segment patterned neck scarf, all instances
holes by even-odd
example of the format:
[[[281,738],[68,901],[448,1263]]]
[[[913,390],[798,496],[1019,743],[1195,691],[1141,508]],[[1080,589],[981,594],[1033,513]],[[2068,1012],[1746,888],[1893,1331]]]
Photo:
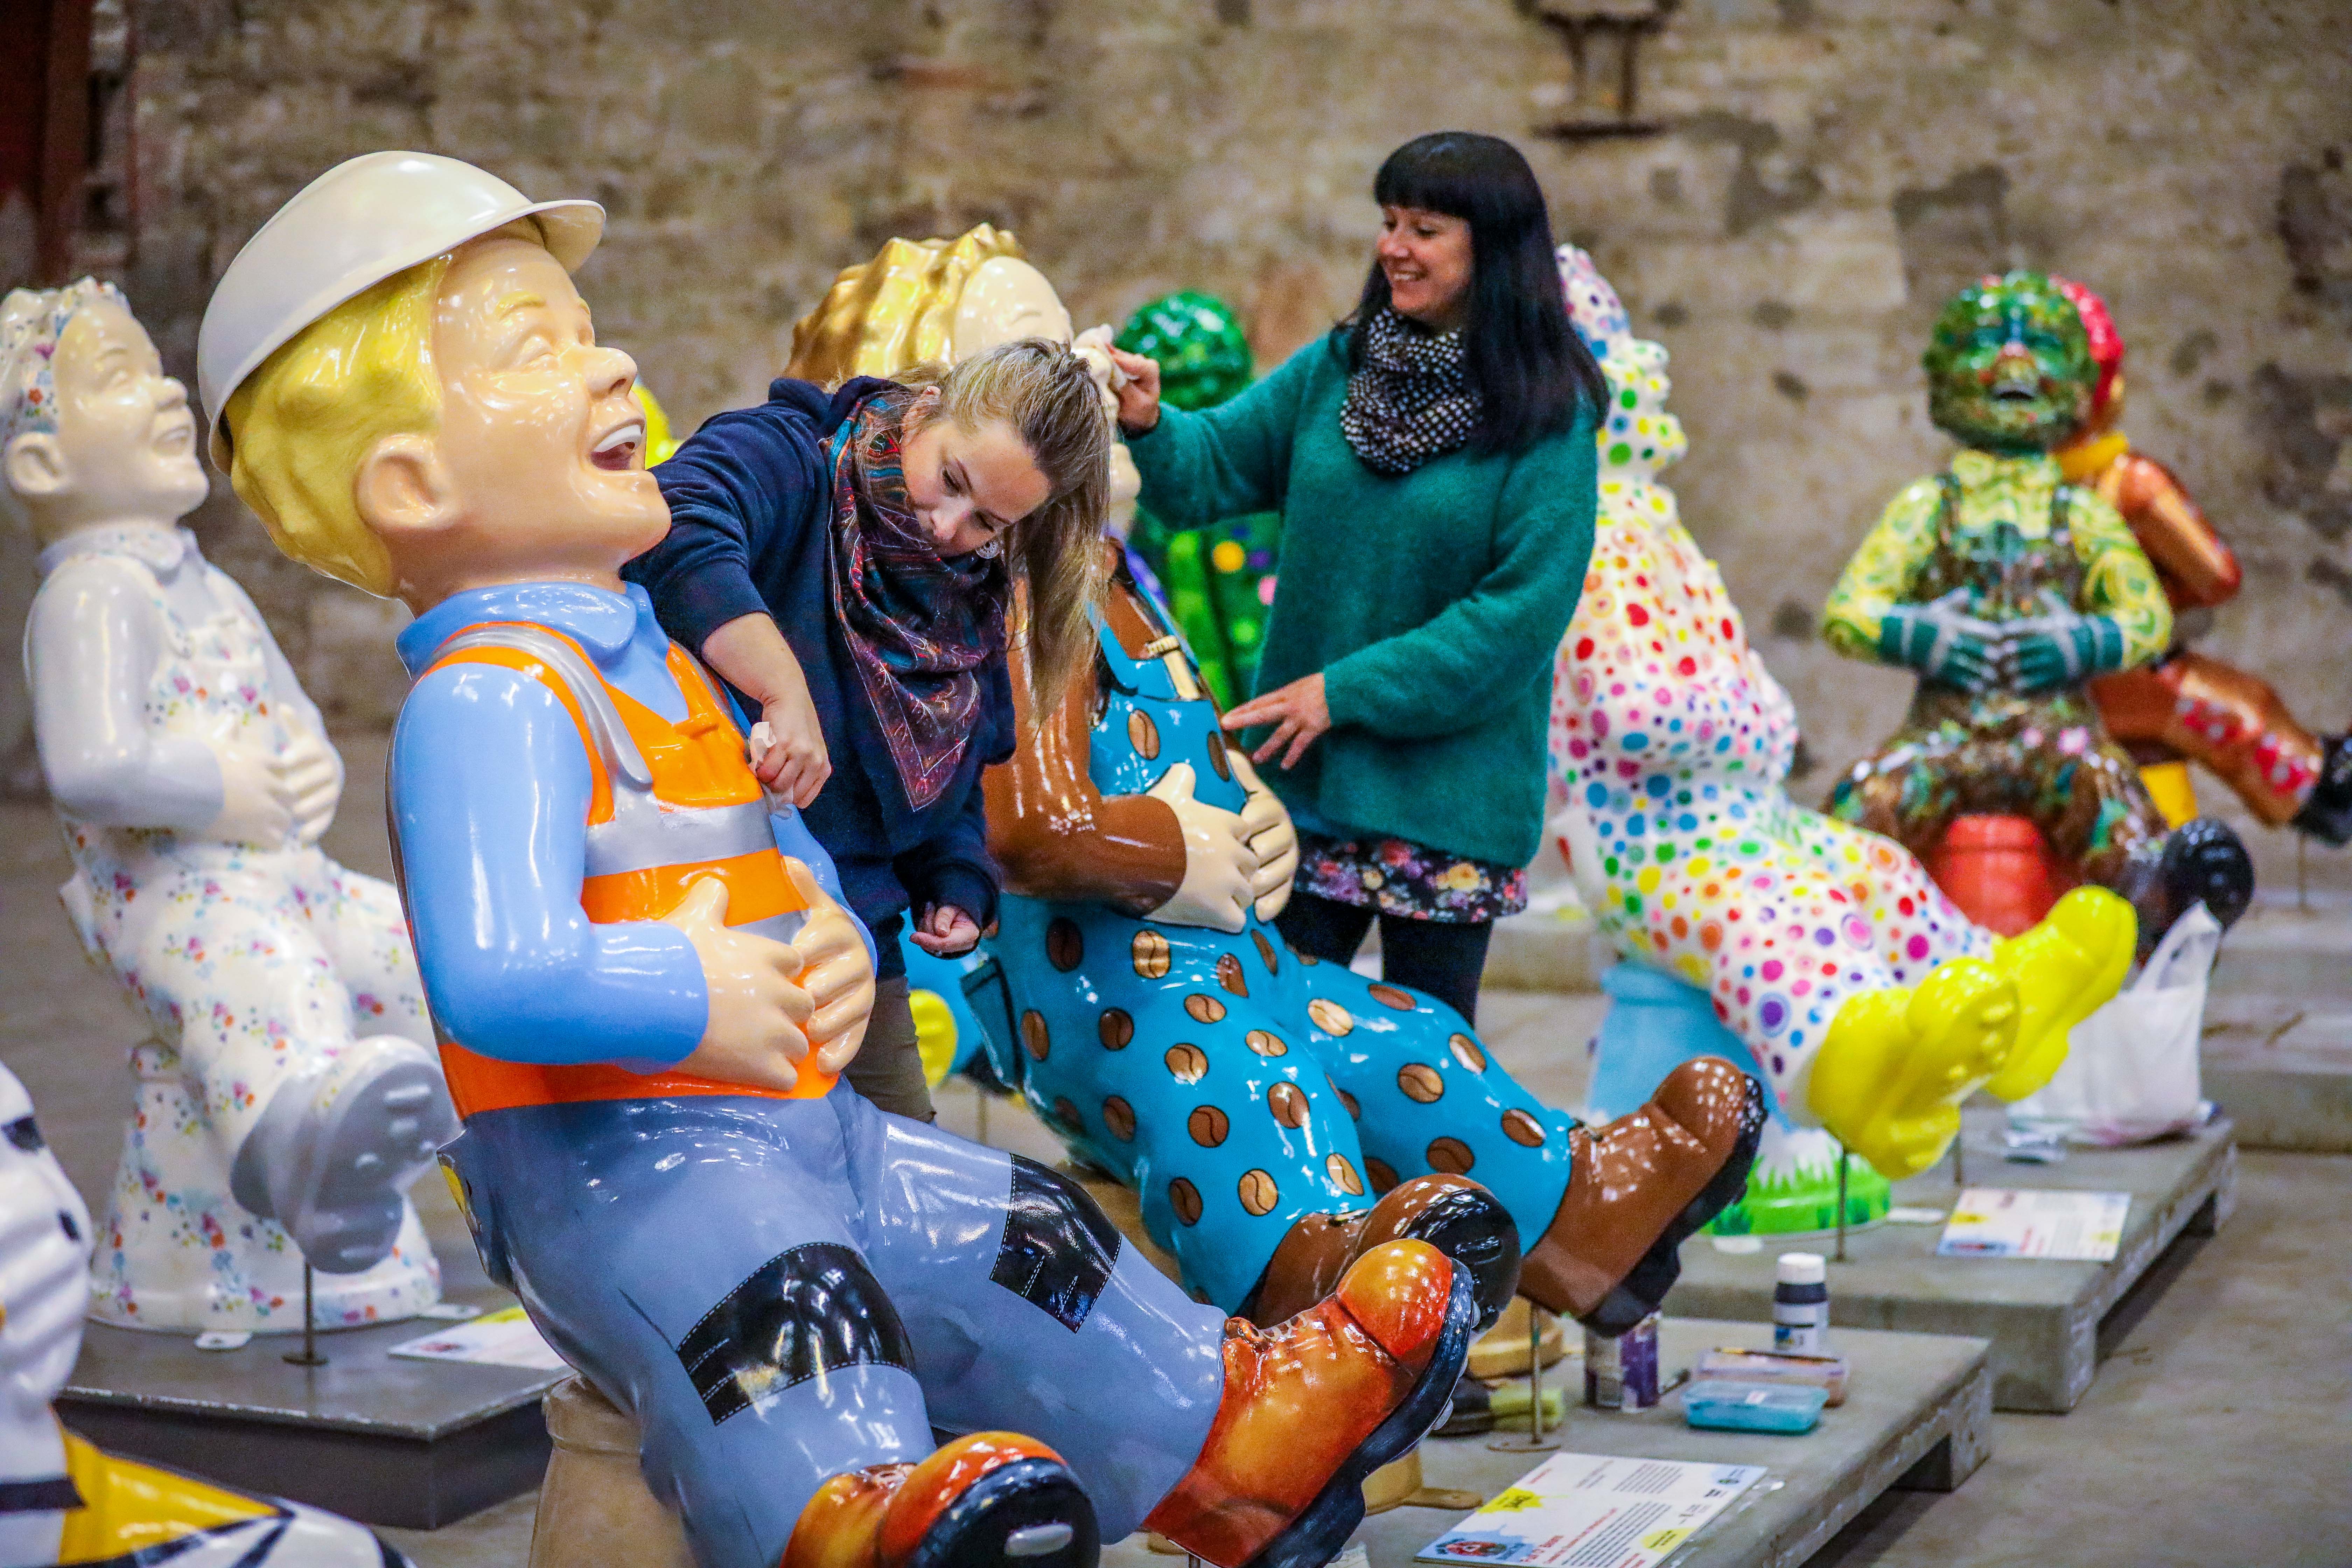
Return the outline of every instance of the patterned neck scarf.
[[[1343,435],[1361,460],[1380,474],[1401,475],[1465,444],[1483,417],[1483,401],[1466,374],[1466,344],[1461,331],[1433,334],[1414,328],[1391,308],[1384,308],[1370,319],[1365,336],[1363,364],[1349,376],[1340,417]]]
[[[944,560],[908,505],[900,455],[901,420],[914,395],[901,387],[872,395],[858,405],[832,437],[833,512],[829,581],[835,612],[910,807],[920,811],[936,802],[953,777],[971,736],[982,701],[978,668],[1006,649],[1007,575],[1002,562],[971,554]]]

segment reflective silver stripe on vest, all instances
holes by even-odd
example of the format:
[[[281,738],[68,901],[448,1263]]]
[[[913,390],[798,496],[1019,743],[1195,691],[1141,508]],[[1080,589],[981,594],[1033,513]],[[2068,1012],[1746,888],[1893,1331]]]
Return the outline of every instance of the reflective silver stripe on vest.
[[[651,772],[600,676],[569,643],[540,628],[514,624],[474,627],[450,639],[436,651],[436,661],[455,653],[489,647],[516,652],[540,661],[559,678],[576,701],[612,782],[612,819],[587,827],[584,870],[591,877],[649,870],[664,867],[712,862],[777,848],[765,798],[731,805],[709,807],[678,806],[656,798]],[[765,921],[735,928],[758,931]],[[801,917],[791,917],[796,930]]]

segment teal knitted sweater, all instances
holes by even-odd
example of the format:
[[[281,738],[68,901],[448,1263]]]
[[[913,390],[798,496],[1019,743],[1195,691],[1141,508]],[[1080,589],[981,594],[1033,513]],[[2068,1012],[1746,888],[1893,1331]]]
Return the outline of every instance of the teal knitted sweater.
[[[1463,857],[1517,865],[1531,859],[1541,839],[1549,690],[1556,650],[1575,609],[1593,544],[1597,495],[1592,416],[1510,456],[1444,455],[1401,477],[1381,476],[1357,458],[1339,428],[1346,363],[1328,339],[1318,339],[1233,401],[1193,414],[1163,405],[1159,424],[1129,443],[1142,479],[1141,504],[1173,528],[1269,510],[1282,513],[1279,578],[1256,681],[1261,692],[1322,670],[1334,727],[1287,773],[1272,764],[1260,771],[1293,810],[1336,831],[1396,837]]]

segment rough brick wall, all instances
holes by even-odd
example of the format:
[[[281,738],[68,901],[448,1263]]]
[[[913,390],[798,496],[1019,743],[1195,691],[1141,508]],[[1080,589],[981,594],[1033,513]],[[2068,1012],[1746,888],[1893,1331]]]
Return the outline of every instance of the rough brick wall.
[[[1846,552],[1897,485],[1937,464],[1945,445],[1926,423],[1916,351],[1936,302],[1975,270],[2020,263],[2063,270],[2105,291],[2130,345],[2131,432],[2181,472],[2242,552],[2249,580],[2207,646],[2266,670],[2318,726],[2352,721],[2342,650],[2352,626],[2352,363],[2351,8],[2324,0],[1684,0],[1635,53],[1633,105],[1607,39],[1587,29],[1584,72],[1531,0],[696,0],[696,4],[145,0],[137,7],[140,237],[127,283],[175,366],[186,368],[209,282],[255,226],[314,173],[352,153],[406,144],[474,158],[536,195],[588,194],[612,209],[611,235],[581,279],[606,338],[630,348],[682,423],[756,396],[829,275],[888,237],[1008,222],[1087,323],[1175,286],[1207,287],[1245,305],[1265,352],[1299,342],[1353,297],[1377,222],[1366,192],[1380,156],[1412,133],[1459,125],[1517,139],[1545,180],[1559,231],[1594,247],[1646,332],[1666,342],[1694,453],[1672,480],[1805,716],[1814,754],[1842,762],[1885,730],[1906,682],[1838,660],[1811,637],[1811,619]],[[252,585],[325,702],[379,718],[397,689],[378,614],[279,561],[222,487],[201,523],[210,549]],[[1624,117],[1637,134],[1543,137],[1538,124]],[[1547,10],[1639,16],[1654,0],[1541,0]]]

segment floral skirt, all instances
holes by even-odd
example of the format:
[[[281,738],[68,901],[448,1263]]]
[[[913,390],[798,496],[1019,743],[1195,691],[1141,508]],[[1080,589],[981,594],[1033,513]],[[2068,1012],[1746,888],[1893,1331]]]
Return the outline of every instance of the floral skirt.
[[[1336,901],[1373,908],[1383,915],[1457,923],[1488,922],[1528,907],[1527,876],[1525,868],[1465,858],[1397,837],[1341,839],[1303,830],[1299,832],[1300,860],[1295,884],[1301,890]]]

